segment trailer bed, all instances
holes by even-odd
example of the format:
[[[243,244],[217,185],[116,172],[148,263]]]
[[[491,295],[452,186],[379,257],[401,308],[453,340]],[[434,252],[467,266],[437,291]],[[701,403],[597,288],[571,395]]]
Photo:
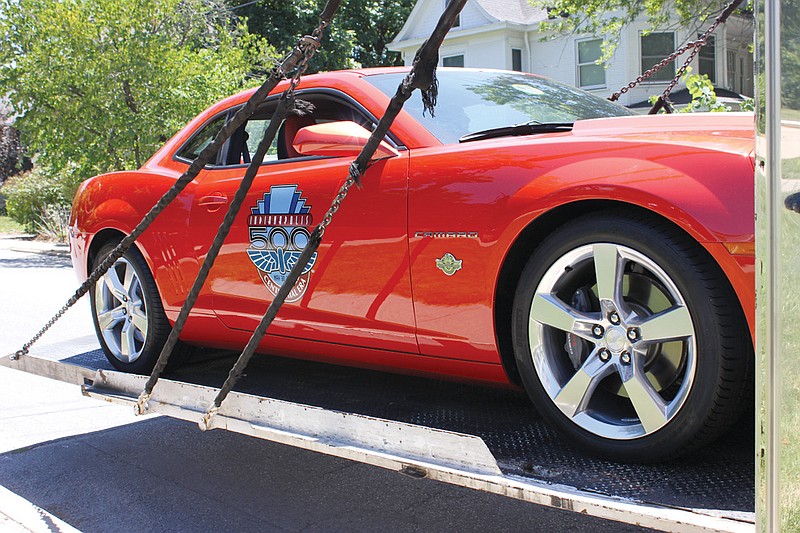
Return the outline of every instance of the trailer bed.
[[[698,531],[754,531],[754,433],[752,412],[714,445],[681,460],[654,465],[630,465],[597,459],[574,447],[544,422],[524,395],[520,392],[260,355],[252,360],[245,375],[215,418],[216,427],[397,470],[413,476],[426,477],[546,505],[663,530]],[[146,378],[115,372],[90,336],[38,349],[17,361],[2,357],[0,364],[80,385],[87,396],[133,405]],[[151,411],[197,422],[224,380],[237,354],[207,351],[179,371],[165,376],[153,392]]]

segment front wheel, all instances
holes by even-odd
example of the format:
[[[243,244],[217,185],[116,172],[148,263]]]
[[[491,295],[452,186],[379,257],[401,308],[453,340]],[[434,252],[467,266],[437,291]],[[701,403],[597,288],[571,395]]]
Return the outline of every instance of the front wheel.
[[[714,439],[734,421],[747,391],[748,371],[753,355],[745,321],[732,288],[707,253],[689,238],[668,225],[645,218],[604,213],[581,218],[562,227],[543,242],[525,267],[515,296],[513,333],[516,359],[527,391],[544,416],[576,443],[602,456],[628,462],[655,462],[686,453]]]

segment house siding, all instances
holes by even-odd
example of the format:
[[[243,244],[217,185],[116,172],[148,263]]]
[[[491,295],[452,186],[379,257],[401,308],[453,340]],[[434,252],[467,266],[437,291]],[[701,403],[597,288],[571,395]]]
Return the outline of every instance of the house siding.
[[[441,58],[458,54],[465,54],[465,67],[474,68],[496,68],[501,69],[506,68],[504,62],[506,43],[506,36],[503,30],[464,37],[454,37],[447,39],[440,50],[440,65]],[[408,59],[413,61],[413,55],[408,54]],[[507,61],[510,66],[510,50]],[[411,64],[407,60],[405,64]]]
[[[567,84],[577,86],[577,42],[593,36],[579,35],[543,40],[537,23],[526,25],[498,21],[489,17],[472,2],[467,2],[461,17],[461,26],[450,31],[442,46],[440,57],[463,54],[465,67],[507,69],[512,69],[511,48],[522,49],[522,67],[524,71],[545,76]],[[752,96],[752,82],[747,83],[748,77],[737,71],[735,81],[727,69],[728,49],[732,52],[738,71],[752,72],[752,58],[748,51],[753,28],[746,20],[733,18],[716,32],[715,73],[717,87],[727,88]],[[629,25],[624,29],[614,54],[607,63],[605,87],[590,89],[591,93],[607,98],[641,75],[640,34],[649,28],[643,19]],[[410,65],[420,41],[431,34],[444,6],[444,0],[420,0],[422,4],[401,41],[392,44],[392,49],[403,52],[404,64]],[[669,82],[643,82],[623,95],[619,100],[624,106],[638,103],[663,92]],[[676,47],[697,38],[697,30],[681,28],[674,30]],[[695,58],[691,66],[694,73],[699,72],[699,59]],[[683,64],[688,52],[676,60],[676,70]],[[675,90],[684,86],[680,83]]]
[[[405,37],[406,40],[425,39],[432,33],[445,7],[445,0],[429,0],[422,8],[409,32]],[[455,35],[461,30],[483,26],[491,22],[490,20],[485,17],[478,7],[468,2],[462,11],[460,16],[461,22],[460,26],[451,30],[451,35]]]

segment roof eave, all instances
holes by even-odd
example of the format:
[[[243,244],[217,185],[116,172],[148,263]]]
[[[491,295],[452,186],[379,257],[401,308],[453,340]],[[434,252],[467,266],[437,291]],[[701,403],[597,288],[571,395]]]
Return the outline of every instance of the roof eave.
[[[507,29],[521,32],[538,31],[539,27],[539,23],[527,24],[523,24],[511,22],[504,22],[500,21],[491,24],[473,27],[460,30],[451,30],[445,39],[454,39],[473,36]],[[426,38],[416,38],[418,39],[400,40],[395,40],[386,45],[388,50],[398,52],[410,48],[418,47],[425,42]]]

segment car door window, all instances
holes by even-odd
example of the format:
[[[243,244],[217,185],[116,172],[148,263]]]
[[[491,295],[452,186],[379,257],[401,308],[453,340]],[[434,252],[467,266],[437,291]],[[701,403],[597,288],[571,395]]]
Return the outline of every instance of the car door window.
[[[270,119],[265,117],[257,116],[250,119],[232,135],[225,153],[225,166],[232,166],[244,164],[249,164],[253,155],[264,136],[264,134],[270,123]],[[263,160],[266,162],[273,161],[278,159],[278,155],[277,146],[278,140],[276,137],[268,149]]]
[[[194,161],[199,155],[201,151],[211,144],[216,136],[225,124],[227,117],[227,113],[224,113],[217,117],[205,126],[197,133],[177,152],[176,157],[189,161]]]
[[[301,97],[311,104],[311,111],[301,115],[291,114],[282,123],[264,158],[264,164],[307,157],[296,152],[292,145],[296,133],[303,127],[311,125],[336,121],[352,121],[372,132],[376,124],[375,119],[339,98],[324,94],[305,94]],[[271,121],[277,102],[273,100],[262,105],[248,121],[233,133],[221,151],[220,155],[214,167],[232,167],[250,164],[251,160]],[[227,120],[233,117],[235,108],[220,115],[204,126],[184,144],[176,154],[177,158],[190,162],[197,158],[200,152],[212,142]],[[393,146],[399,146],[391,139],[387,139]]]
[[[265,157],[264,162],[273,162],[307,157],[295,151],[292,145],[295,135],[301,128],[316,124],[345,120],[355,122],[370,131],[374,129],[376,122],[361,111],[349,105],[341,99],[322,94],[304,94],[301,98],[311,104],[311,110],[301,115],[291,114],[283,121]],[[244,126],[235,132],[228,144],[223,160],[226,167],[249,163],[269,124],[277,102],[273,101],[264,104]]]

